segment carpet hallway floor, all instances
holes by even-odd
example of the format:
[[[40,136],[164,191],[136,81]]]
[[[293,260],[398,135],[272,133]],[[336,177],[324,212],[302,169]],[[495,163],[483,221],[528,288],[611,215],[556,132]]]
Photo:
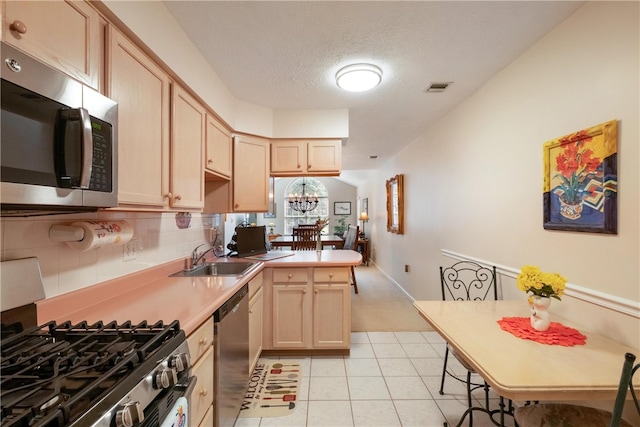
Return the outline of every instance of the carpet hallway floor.
[[[355,268],[355,272],[358,285],[358,295],[352,291],[351,306],[352,313],[351,318],[352,323],[351,330],[355,332],[414,332],[431,331],[432,329],[418,313],[409,297],[387,278],[374,266],[366,266],[362,265]]]

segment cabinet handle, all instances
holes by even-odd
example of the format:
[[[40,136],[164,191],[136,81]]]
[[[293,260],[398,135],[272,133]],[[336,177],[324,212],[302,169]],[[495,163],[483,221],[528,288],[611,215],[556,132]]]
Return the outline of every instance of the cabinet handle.
[[[306,294],[307,292],[306,288],[305,290],[302,291],[303,294]]]
[[[11,23],[9,27],[11,31],[14,31],[20,34],[26,34],[27,30],[26,26],[23,22],[19,20],[16,20],[12,23]]]
[[[332,273],[330,273],[329,276],[331,278],[333,278],[334,274]]]
[[[307,167],[308,170],[312,168],[312,165],[310,164],[308,164]]]
[[[177,201],[181,200],[181,196],[180,195],[176,195],[174,200],[178,200]]]
[[[173,194],[170,192],[168,193],[166,193],[163,197],[163,198],[171,200],[173,198]]]
[[[317,288],[314,292],[314,293],[318,294],[319,290],[318,292]]]
[[[209,159],[207,161],[208,164],[212,164],[213,162],[213,160]]]
[[[203,347],[208,345],[208,341],[207,338],[203,338],[199,340],[198,344],[202,346],[203,346]]]
[[[208,390],[205,388],[203,389],[201,389],[199,393],[200,396],[204,397],[208,394]]]
[[[288,275],[289,280],[290,279],[294,276],[290,273]]]

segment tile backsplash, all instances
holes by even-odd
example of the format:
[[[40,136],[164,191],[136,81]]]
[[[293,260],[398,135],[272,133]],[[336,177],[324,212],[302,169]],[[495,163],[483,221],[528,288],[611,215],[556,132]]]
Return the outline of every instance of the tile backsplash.
[[[1,246],[0,257],[2,261],[30,257],[37,257],[41,268],[46,297],[48,298],[142,270],[178,259],[188,257],[196,246],[209,243],[211,228],[224,229],[223,215],[193,213],[189,215],[184,213],[124,212],[101,211],[97,213],[91,213],[19,218],[0,218]],[[79,220],[127,220],[133,228],[134,234],[131,243],[135,242],[135,256],[125,256],[125,245],[120,244],[82,252],[72,248],[64,242],[57,242],[49,240],[49,229],[53,224],[68,225]]]

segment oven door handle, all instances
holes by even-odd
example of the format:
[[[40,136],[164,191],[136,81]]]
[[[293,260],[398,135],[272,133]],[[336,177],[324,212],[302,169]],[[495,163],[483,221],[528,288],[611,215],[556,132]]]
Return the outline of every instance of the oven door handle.
[[[197,382],[197,378],[195,375],[190,377],[189,378],[186,384],[177,384],[177,386],[184,389],[184,393],[183,396],[184,396],[189,400]]]

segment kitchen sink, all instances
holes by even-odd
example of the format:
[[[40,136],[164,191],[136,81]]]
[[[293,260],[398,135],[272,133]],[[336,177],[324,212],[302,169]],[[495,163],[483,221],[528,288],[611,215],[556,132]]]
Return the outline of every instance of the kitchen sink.
[[[257,263],[250,262],[214,262],[212,263],[207,263],[197,267],[187,270],[180,271],[171,275],[171,277],[187,277],[210,276],[242,276],[252,267]]]

